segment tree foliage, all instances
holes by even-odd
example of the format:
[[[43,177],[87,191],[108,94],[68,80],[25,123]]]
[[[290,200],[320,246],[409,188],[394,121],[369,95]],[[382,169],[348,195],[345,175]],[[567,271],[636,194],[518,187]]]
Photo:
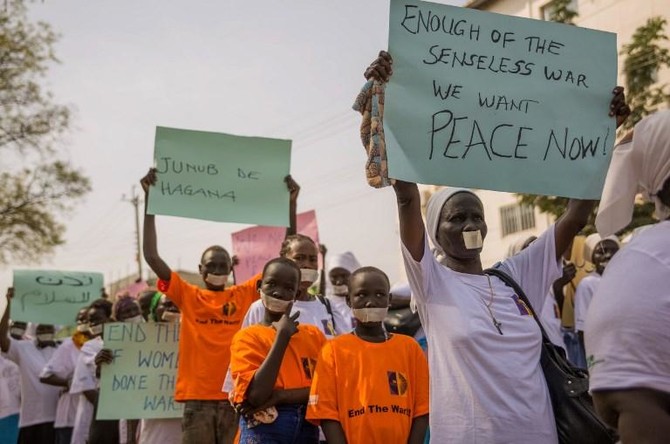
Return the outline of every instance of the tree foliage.
[[[548,17],[550,21],[567,24],[574,25],[573,20],[579,15],[575,10],[571,9],[572,0],[554,0],[549,6],[550,9]]]
[[[91,190],[88,178],[58,157],[58,142],[69,126],[70,112],[67,107],[53,103],[52,95],[43,89],[40,82],[46,74],[51,63],[58,62],[52,49],[58,37],[47,23],[30,23],[23,1],[13,0],[0,13],[0,154],[0,264],[12,261],[31,261],[53,252],[55,246],[62,244],[65,227],[58,219],[71,210],[75,202]]]
[[[666,19],[661,17],[652,17],[634,32],[630,43],[623,45],[620,55],[625,56],[623,67],[623,72],[625,76],[625,85],[627,98],[631,111],[630,117],[624,124],[624,129],[630,129],[644,117],[659,109],[660,104],[670,105],[670,96],[667,92],[667,84],[661,84],[655,85],[658,71],[664,67],[670,67],[670,50],[659,45],[664,41],[668,41],[668,37],[664,32],[664,28],[667,23]]]
[[[657,16],[648,20],[647,24],[637,29],[632,38],[631,43],[623,46],[620,55],[625,55],[624,72],[626,79],[625,88],[627,101],[632,111],[630,116],[622,127],[624,131],[634,126],[640,119],[656,110],[660,103],[670,103],[670,96],[665,93],[665,85],[659,85],[652,88],[658,69],[663,66],[670,66],[670,55],[668,50],[660,47],[658,43],[668,38],[662,33],[666,20]],[[541,213],[549,214],[556,218],[563,214],[567,206],[568,199],[563,197],[541,196],[526,194],[517,194],[519,203],[537,207]],[[638,202],[635,206],[631,224],[618,234],[622,235],[638,227],[656,222],[653,216],[654,208],[653,204]],[[570,8],[571,0],[556,0],[550,13],[550,19],[558,22],[572,24],[578,13]],[[582,233],[587,235],[595,232],[595,218],[596,212],[594,211]]]

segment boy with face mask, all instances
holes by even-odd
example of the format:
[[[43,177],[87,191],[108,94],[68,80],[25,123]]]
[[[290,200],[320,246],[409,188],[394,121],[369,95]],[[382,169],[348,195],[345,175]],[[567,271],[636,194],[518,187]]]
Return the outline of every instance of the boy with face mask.
[[[423,443],[428,423],[428,364],[421,348],[412,338],[404,335],[387,333],[383,324],[390,303],[389,280],[385,273],[375,267],[364,267],[354,271],[350,278],[348,302],[357,321],[353,334],[343,335],[331,341],[323,347],[319,356],[311,389],[307,418],[322,426],[328,443],[364,442],[395,443]]]
[[[39,374],[52,356],[56,350],[53,325],[39,324],[36,329],[36,341],[10,339],[8,333],[9,315],[13,294],[13,287],[7,290],[7,307],[0,323],[0,348],[3,352],[3,356],[17,364],[20,368],[21,380],[21,401],[19,443],[37,443],[54,441],[54,422],[60,389],[55,387],[39,383]]]
[[[179,309],[181,313],[179,356],[175,394],[176,401],[185,403],[182,426],[184,443],[232,443],[237,429],[236,414],[228,399],[228,394],[221,390],[230,359],[230,346],[233,335],[240,329],[242,320],[251,303],[257,299],[256,282],[261,275],[255,276],[245,283],[225,288],[232,265],[231,257],[223,247],[215,245],[208,248],[202,254],[199,269],[205,288],[197,287],[186,282],[165,263],[158,253],[155,216],[146,213],[145,208],[143,253],[146,261],[159,278],[157,286]],[[141,181],[147,203],[149,190],[159,180],[153,167]]]
[[[314,365],[319,351],[325,342],[325,337],[318,328],[312,325],[298,325],[297,319],[300,313],[290,314],[300,283],[300,270],[294,261],[282,257],[271,260],[264,267],[262,281],[257,285],[265,310],[263,322],[240,330],[233,339],[231,347],[231,373],[235,382],[234,399],[242,414],[240,421],[240,443],[273,442],[280,444],[316,444],[318,440],[318,429],[305,421],[305,408],[307,403]]]

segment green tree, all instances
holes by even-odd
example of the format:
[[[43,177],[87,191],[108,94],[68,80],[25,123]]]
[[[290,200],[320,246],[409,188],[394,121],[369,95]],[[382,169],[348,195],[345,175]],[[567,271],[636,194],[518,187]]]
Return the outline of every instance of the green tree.
[[[670,105],[670,95],[667,91],[667,84],[660,84],[655,86],[658,71],[665,67],[670,67],[670,50],[659,45],[664,41],[668,41],[668,37],[664,32],[664,28],[667,23],[666,19],[661,17],[653,17],[648,19],[646,24],[638,28],[634,33],[630,43],[623,45],[620,55],[625,57],[623,68],[627,100],[632,112],[629,118],[623,125],[624,130],[630,129],[644,117],[655,112],[661,104]]]
[[[0,259],[1,263],[34,261],[53,252],[54,248],[64,242],[65,225],[58,220],[72,210],[74,204],[90,190],[90,182],[82,173],[58,157],[58,142],[69,126],[70,112],[67,107],[53,103],[53,97],[39,84],[51,63],[57,62],[53,49],[57,36],[48,24],[28,20],[26,8],[21,0],[12,0],[0,13],[0,154]]]
[[[548,7],[550,8],[548,17],[550,21],[567,24],[574,25],[573,20],[579,15],[575,10],[571,9],[572,0],[554,0]]]

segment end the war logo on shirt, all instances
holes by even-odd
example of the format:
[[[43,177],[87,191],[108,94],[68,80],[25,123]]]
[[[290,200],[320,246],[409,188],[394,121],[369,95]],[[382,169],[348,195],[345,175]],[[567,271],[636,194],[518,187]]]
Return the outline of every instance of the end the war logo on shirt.
[[[305,375],[308,379],[312,379],[316,362],[316,360],[310,358],[304,357],[301,360],[303,368]]]
[[[518,309],[520,314],[524,316],[528,316],[532,314],[530,310],[523,300],[521,300],[515,293],[512,297]]]
[[[237,310],[237,308],[234,302],[228,302],[223,305],[222,310],[223,315],[229,317],[227,316],[232,316]]]
[[[408,384],[407,379],[402,373],[393,371],[387,371],[390,394],[398,396],[404,396],[407,392],[408,388]]]

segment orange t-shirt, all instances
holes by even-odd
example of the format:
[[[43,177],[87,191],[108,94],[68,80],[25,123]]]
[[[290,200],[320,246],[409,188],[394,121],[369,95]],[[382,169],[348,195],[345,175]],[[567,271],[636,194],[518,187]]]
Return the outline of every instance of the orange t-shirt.
[[[251,303],[260,298],[255,284],[261,277],[261,273],[243,283],[221,291],[213,291],[195,286],[186,282],[177,273],[172,272],[169,284],[162,280],[159,285],[164,292],[179,308],[182,314],[180,327],[179,360],[175,390],[175,401],[200,400],[228,400],[228,394],[221,391],[221,389],[230,360],[230,346],[233,336],[239,331],[243,319]]]
[[[230,365],[234,386],[233,403],[239,403],[245,400],[248,387],[255,373],[268,355],[276,336],[276,331],[273,327],[257,324],[240,330],[234,337],[231,347],[231,361]],[[296,333],[292,336],[286,349],[274,387],[276,389],[290,389],[311,387],[314,368],[321,348],[326,342],[326,338],[316,326],[300,324]]]
[[[319,356],[311,389],[306,418],[317,425],[323,420],[339,421],[349,443],[407,443],[414,418],[429,414],[429,389],[428,366],[424,353],[414,339],[404,335],[394,334],[386,342],[380,343],[367,342],[351,334],[346,334],[332,340],[324,346]]]

